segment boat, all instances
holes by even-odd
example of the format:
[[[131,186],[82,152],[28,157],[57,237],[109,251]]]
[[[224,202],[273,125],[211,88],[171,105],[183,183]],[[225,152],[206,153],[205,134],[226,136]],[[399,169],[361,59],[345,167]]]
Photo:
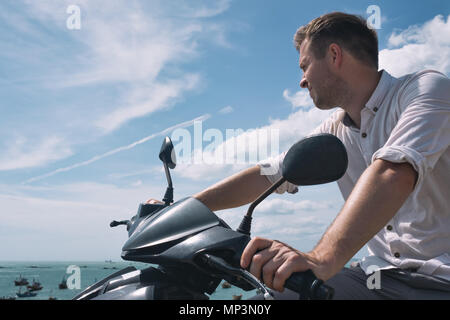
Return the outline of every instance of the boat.
[[[59,282],[59,289],[67,289],[67,282],[64,276],[62,280],[60,284]]]
[[[18,279],[14,280],[15,286],[24,286],[29,284],[27,279],[22,277],[21,274]]]
[[[27,287],[29,291],[33,292],[34,291],[38,291],[42,289],[43,288],[40,282],[36,281],[33,278],[33,282],[32,285],[28,285]]]
[[[19,293],[21,292],[16,293],[17,297],[21,298],[32,297],[33,297],[37,295],[37,293],[31,292],[27,290],[28,291],[23,292],[25,293]]]
[[[222,288],[226,289],[231,288],[231,285],[226,281],[225,280],[222,284]]]
[[[238,295],[232,295],[233,300],[241,300],[242,298],[242,294]]]
[[[19,292],[16,293],[16,295],[18,298],[22,298],[33,297],[37,295],[37,293],[29,291],[28,288],[26,291],[22,293],[21,291],[21,287],[20,286]]]

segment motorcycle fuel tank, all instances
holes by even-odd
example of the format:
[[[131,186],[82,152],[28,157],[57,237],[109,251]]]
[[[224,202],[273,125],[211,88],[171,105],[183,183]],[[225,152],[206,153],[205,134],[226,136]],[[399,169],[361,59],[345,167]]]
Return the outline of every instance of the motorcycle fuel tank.
[[[170,247],[174,244],[189,236],[204,230],[211,228],[220,224],[220,219],[202,203],[198,200],[194,198],[187,198],[177,202],[170,206],[163,209],[154,215],[149,217],[145,221],[141,223],[122,248],[122,257],[126,260],[133,260],[141,253],[145,255],[154,254],[159,254]]]

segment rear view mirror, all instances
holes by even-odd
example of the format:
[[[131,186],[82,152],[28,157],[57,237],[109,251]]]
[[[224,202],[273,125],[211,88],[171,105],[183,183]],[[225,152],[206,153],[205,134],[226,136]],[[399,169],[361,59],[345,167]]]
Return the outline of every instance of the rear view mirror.
[[[282,168],[282,175],[288,181],[296,185],[314,185],[327,183],[335,181],[342,177],[347,169],[348,161],[346,149],[342,142],[336,136],[329,134],[318,134],[320,135],[311,136],[300,141],[292,146],[284,158]]]
[[[291,147],[285,156],[282,166],[282,177],[255,200],[250,206],[237,231],[250,236],[252,214],[256,206],[268,196],[274,192],[278,187],[287,181],[293,184],[301,186],[321,184],[335,181],[341,178],[347,170],[348,161],[346,149],[342,142],[336,137],[330,134],[321,134],[308,137],[298,142]]]
[[[163,142],[159,155],[160,160],[167,165],[170,169],[174,169],[176,166],[176,158],[174,148],[171,139],[168,137],[166,137]]]

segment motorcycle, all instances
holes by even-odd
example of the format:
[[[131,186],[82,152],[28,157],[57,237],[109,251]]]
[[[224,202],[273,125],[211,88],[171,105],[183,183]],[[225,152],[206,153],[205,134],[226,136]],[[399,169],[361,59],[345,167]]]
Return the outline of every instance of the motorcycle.
[[[92,285],[72,299],[77,300],[207,300],[223,280],[246,291],[259,289],[265,299],[274,299],[271,291],[258,279],[249,272],[240,267],[240,257],[250,238],[252,214],[256,206],[273,192],[283,183],[287,181],[299,186],[323,184],[337,180],[346,172],[348,160],[345,148],[340,139],[328,134],[320,134],[303,139],[292,146],[287,153],[282,164],[282,177],[251,204],[238,229],[234,230],[223,220],[197,199],[189,197],[173,203],[173,185],[169,169],[175,169],[176,162],[173,144],[168,136],[164,139],[159,155],[164,166],[168,185],[162,204],[140,204],[136,215],[129,220],[111,222],[110,227],[126,225],[129,237],[123,247],[121,256],[123,260],[148,263],[154,265],[145,269],[139,270],[131,266],[119,271]],[[301,299],[332,299],[333,289],[317,279],[312,271],[293,273],[285,283],[285,287],[298,293]]]

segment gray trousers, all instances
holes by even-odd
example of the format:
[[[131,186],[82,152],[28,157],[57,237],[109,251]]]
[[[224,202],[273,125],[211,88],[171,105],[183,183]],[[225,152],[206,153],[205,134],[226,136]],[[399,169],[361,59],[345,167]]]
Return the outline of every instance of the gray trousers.
[[[328,280],[325,284],[334,288],[335,292],[333,300],[384,300],[388,299],[403,300],[450,300],[450,281],[443,280],[414,272],[397,269],[381,270],[379,274],[378,283],[376,283],[374,278],[366,275],[362,269],[358,267],[345,268],[332,278]],[[283,293],[273,291],[275,299],[288,300],[298,300],[298,294],[285,288]],[[252,299],[258,300],[262,299],[262,296],[256,296]]]

